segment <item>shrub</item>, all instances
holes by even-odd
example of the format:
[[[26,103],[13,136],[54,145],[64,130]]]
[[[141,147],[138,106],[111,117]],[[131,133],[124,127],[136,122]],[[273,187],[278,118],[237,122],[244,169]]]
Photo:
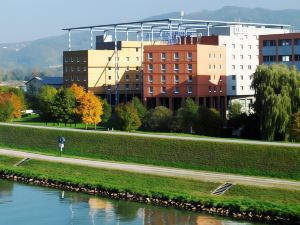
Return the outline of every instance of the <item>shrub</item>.
[[[172,111],[167,108],[163,106],[159,106],[154,109],[149,110],[145,116],[144,123],[144,125],[145,129],[153,131],[166,131],[164,132],[170,131],[170,125],[172,118]]]
[[[141,125],[141,121],[138,115],[138,113],[135,107],[130,103],[126,103],[128,104],[120,104],[116,107],[115,111],[116,117],[116,123],[119,129],[126,131],[131,131],[139,129],[139,128]]]
[[[223,124],[224,121],[223,120],[219,112],[215,109],[209,109],[204,107],[200,107],[199,112],[199,120],[196,128],[196,132],[202,135],[213,136],[220,136],[222,132]]]

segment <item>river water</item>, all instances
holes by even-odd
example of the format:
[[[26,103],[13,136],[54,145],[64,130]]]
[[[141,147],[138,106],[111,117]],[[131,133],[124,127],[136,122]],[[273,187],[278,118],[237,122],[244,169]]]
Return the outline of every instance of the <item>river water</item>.
[[[180,225],[260,225],[256,223],[236,221],[207,215],[203,214],[177,210],[175,209],[158,207],[124,201],[119,201],[101,198],[84,194],[63,191],[41,187],[33,186],[6,181],[0,179],[0,225],[101,225]]]

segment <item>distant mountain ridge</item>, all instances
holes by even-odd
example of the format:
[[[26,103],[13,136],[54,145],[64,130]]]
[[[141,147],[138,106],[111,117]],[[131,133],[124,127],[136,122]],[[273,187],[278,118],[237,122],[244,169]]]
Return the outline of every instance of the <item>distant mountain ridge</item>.
[[[62,57],[63,51],[67,49],[68,45],[68,38],[66,33],[65,35],[50,37],[28,42],[5,44],[0,44],[0,70],[7,70],[16,68],[44,70],[51,69],[55,69],[55,74],[62,74]],[[183,17],[186,19],[220,20],[229,21],[255,22],[281,24],[290,24],[295,29],[300,29],[300,10],[277,10],[277,11],[260,8],[247,8],[231,6],[227,6],[220,9],[211,11],[212,10],[204,10],[187,14]],[[72,43],[73,49],[89,49],[89,34],[88,33],[77,33],[72,36]],[[179,12],[173,12],[146,18],[146,20],[169,18],[179,18]],[[0,80],[1,78],[1,72],[0,74]]]

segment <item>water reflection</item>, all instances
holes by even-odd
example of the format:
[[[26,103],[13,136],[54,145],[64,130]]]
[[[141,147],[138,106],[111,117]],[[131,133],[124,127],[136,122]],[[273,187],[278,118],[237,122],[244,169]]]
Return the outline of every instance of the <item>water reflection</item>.
[[[101,225],[99,224],[113,225],[117,224],[122,225],[201,225],[239,225],[246,224],[250,225],[253,223],[246,223],[226,220],[197,213],[176,210],[123,201],[117,201],[99,198],[93,196],[38,187],[29,186],[0,180],[0,203],[8,197],[12,200],[8,205],[5,201],[0,204],[0,224],[29,225],[51,225],[55,224],[64,225]]]

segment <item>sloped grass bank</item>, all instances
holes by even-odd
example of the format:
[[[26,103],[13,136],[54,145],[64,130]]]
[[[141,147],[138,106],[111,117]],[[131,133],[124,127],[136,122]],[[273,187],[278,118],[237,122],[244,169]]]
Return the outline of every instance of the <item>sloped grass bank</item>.
[[[166,206],[171,206],[184,209],[196,211],[202,211],[215,214],[243,219],[247,219],[256,221],[275,222],[286,224],[299,224],[300,218],[300,191],[293,191],[240,186],[235,186],[222,196],[214,196],[209,193],[220,184],[215,183],[201,182],[193,180],[137,174],[119,171],[98,169],[72,165],[45,162],[34,160],[28,161],[20,167],[13,166],[19,159],[12,157],[0,156],[0,178],[10,179],[27,183],[87,193],[115,198],[148,203]]]
[[[49,130],[38,128],[13,127],[0,125],[0,146],[37,152],[58,155],[57,137],[63,135],[66,139],[64,154],[70,156],[98,159],[158,165],[190,169],[234,173],[247,175],[264,176],[300,180],[300,148],[294,147],[268,146],[264,145],[225,143],[221,143],[210,141],[197,141],[168,139],[107,134],[101,133]]]

